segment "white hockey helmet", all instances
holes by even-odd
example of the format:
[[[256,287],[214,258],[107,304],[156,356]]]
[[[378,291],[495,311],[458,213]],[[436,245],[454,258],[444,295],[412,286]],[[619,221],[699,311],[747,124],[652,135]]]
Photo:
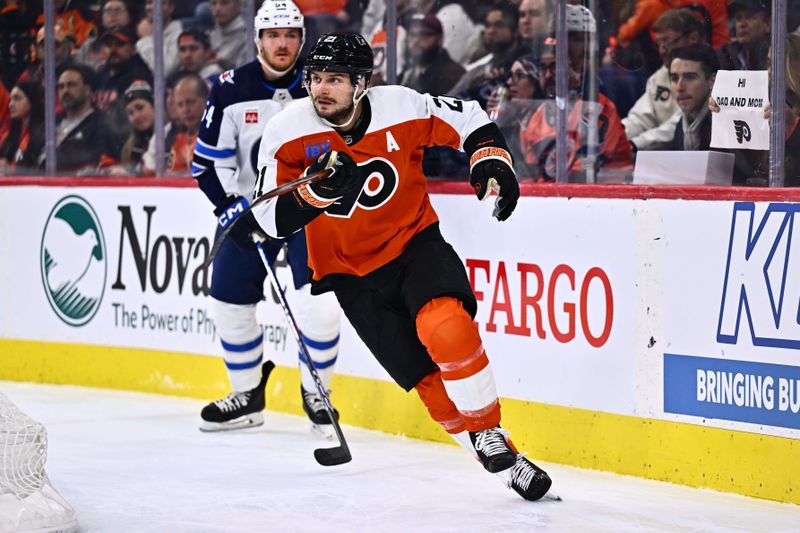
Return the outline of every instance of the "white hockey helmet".
[[[259,8],[255,17],[254,22],[255,33],[254,37],[257,48],[259,45],[261,30],[273,28],[297,28],[301,30],[304,43],[305,37],[304,16],[295,3],[291,0],[265,0]]]
[[[580,5],[566,4],[566,16],[567,28],[569,32],[575,32],[596,33],[596,22],[594,16],[586,6]]]

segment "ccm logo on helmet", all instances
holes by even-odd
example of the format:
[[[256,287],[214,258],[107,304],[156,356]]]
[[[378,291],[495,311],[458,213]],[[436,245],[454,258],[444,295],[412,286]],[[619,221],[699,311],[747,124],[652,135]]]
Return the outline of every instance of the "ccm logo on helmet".
[[[388,159],[377,157],[358,164],[359,177],[364,184],[360,190],[355,191],[344,197],[326,209],[325,214],[329,216],[344,218],[350,218],[357,208],[368,210],[378,209],[389,201],[396,191],[399,183],[398,174],[394,165]]]

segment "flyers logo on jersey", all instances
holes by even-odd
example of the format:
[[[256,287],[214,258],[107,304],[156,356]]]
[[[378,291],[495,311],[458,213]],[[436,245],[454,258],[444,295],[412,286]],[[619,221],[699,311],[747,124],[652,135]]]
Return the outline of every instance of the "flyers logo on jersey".
[[[358,175],[363,184],[361,188],[345,196],[326,209],[325,214],[329,216],[341,218],[350,218],[357,208],[368,210],[375,210],[386,204],[394,195],[398,187],[399,180],[396,168],[390,161],[381,157],[377,157],[358,164]]]

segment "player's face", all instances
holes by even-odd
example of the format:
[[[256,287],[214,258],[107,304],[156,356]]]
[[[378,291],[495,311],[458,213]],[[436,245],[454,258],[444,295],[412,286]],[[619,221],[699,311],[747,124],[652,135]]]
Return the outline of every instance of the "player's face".
[[[300,29],[296,28],[279,28],[277,29],[268,29],[262,30],[260,38],[261,52],[263,58],[271,68],[280,71],[288,69],[295,61],[300,51],[302,40],[302,34]]]
[[[336,124],[342,123],[350,118],[353,110],[353,102],[354,88],[349,75],[344,73],[313,71],[310,76],[310,88],[312,100],[318,115]],[[359,82],[359,91],[364,89]]]
[[[696,114],[700,108],[706,106],[714,82],[715,76],[706,78],[700,62],[675,58],[670,64],[670,83],[676,102],[684,114]]]

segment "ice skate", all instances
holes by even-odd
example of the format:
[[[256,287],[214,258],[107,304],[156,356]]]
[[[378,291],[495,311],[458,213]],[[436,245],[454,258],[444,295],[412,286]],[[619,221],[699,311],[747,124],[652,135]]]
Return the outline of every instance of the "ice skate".
[[[318,393],[306,390],[301,384],[301,393],[303,404],[303,409],[310,421],[312,433],[321,437],[329,439],[333,438],[333,430],[330,418],[323,401]],[[339,420],[339,412],[334,408],[334,415],[337,421]]]
[[[508,432],[499,427],[497,427],[477,432],[469,432],[469,436],[478,458],[486,470],[492,473],[496,473],[513,467],[517,462],[517,455],[508,443]]]
[[[510,468],[496,474],[507,487],[513,490],[526,500],[531,501],[535,501],[544,497],[548,492],[552,484],[552,480],[547,473],[525,458],[526,453],[522,453],[516,456],[516,463]],[[562,500],[557,495],[553,494],[551,499],[558,501]]]
[[[262,378],[258,385],[251,390],[240,392],[235,391],[223,398],[209,404],[202,409],[200,430],[207,432],[226,431],[261,426],[264,422],[263,411],[265,407],[265,387],[270,373],[274,367],[273,361],[268,361],[262,365]]]

